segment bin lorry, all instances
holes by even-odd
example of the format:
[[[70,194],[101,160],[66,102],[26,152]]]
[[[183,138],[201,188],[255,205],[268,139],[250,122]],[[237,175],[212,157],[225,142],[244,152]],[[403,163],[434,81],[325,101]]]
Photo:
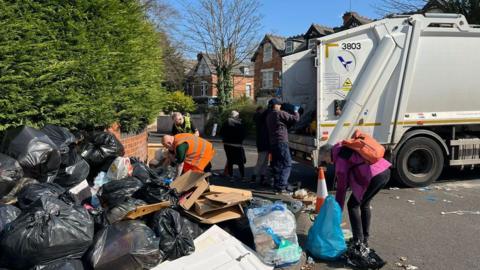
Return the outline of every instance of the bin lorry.
[[[392,162],[395,178],[408,187],[426,186],[438,179],[444,166],[459,166],[472,168],[480,163],[480,27],[470,25],[462,14],[419,14],[388,18],[319,38],[314,49],[283,57],[282,64],[283,101],[301,105],[304,109],[301,122],[310,122],[314,125],[306,132],[300,128],[289,135],[290,145],[294,158],[310,162],[317,168],[324,145],[332,145],[350,137],[356,128],[370,134],[386,147],[386,157]]]

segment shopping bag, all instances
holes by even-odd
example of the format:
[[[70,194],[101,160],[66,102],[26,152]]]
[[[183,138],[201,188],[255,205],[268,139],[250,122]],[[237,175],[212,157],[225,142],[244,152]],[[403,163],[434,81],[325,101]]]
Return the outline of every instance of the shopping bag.
[[[310,229],[307,238],[306,248],[314,258],[326,260],[334,260],[340,257],[347,249],[343,233],[341,228],[342,212],[340,207],[333,196],[329,195],[322,206],[318,215],[313,225]]]

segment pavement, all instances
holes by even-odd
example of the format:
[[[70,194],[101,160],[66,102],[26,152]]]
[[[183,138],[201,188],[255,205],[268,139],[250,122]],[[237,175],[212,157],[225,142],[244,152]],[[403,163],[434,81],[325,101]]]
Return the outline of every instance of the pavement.
[[[370,245],[388,263],[383,269],[407,269],[408,264],[414,266],[418,269],[447,270],[480,269],[480,170],[470,170],[448,169],[442,175],[439,181],[427,188],[399,188],[394,185],[390,185],[379,193],[372,201],[372,220]],[[293,185],[300,181],[303,187],[312,191],[316,191],[316,175],[313,168],[300,163],[294,163],[290,179]],[[265,191],[265,189],[253,184],[242,183],[238,180],[233,183],[222,177],[215,177],[212,181],[217,184],[251,189],[255,191]],[[225,165],[225,154],[221,143],[214,142],[217,153],[213,161],[214,172],[221,173]],[[299,215],[297,221],[297,231],[301,244],[305,239],[311,222],[307,215]],[[247,176],[251,175],[257,158],[255,146],[245,145],[247,160]],[[318,262],[303,269],[348,269],[343,262]],[[260,196],[269,196],[273,199],[291,200],[291,198],[264,194]],[[345,228],[349,228],[347,213],[344,211],[343,218],[346,223]]]

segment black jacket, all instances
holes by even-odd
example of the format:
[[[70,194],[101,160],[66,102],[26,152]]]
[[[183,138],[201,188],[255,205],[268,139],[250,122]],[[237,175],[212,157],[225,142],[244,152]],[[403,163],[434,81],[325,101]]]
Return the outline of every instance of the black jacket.
[[[253,117],[256,127],[256,142],[257,150],[260,152],[269,151],[269,143],[268,132],[266,124],[266,117],[269,111],[267,110],[266,110],[262,112],[256,112]]]
[[[240,119],[229,118],[228,120],[224,122],[220,130],[220,136],[221,136],[224,143],[237,144],[242,144],[246,136],[246,129],[244,125]]]

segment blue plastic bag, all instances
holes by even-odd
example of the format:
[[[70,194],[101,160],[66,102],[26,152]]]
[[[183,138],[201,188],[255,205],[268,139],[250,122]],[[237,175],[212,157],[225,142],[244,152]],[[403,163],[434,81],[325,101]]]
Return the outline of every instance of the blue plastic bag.
[[[341,256],[347,249],[343,233],[341,227],[342,215],[342,211],[340,207],[333,196],[329,195],[322,206],[318,215],[313,225],[310,229],[307,238],[306,248],[311,254],[314,257],[325,260],[334,260]]]

